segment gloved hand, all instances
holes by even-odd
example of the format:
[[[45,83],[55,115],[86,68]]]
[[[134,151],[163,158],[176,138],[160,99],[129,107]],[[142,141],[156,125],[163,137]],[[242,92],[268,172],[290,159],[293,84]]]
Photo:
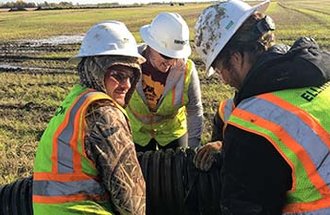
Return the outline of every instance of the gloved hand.
[[[193,161],[196,167],[197,168],[204,171],[208,171],[211,167],[215,160],[215,159],[214,155],[220,151],[222,147],[222,142],[220,141],[214,141],[216,142],[212,142],[205,144],[205,145],[198,148],[197,147],[196,154],[194,157]]]

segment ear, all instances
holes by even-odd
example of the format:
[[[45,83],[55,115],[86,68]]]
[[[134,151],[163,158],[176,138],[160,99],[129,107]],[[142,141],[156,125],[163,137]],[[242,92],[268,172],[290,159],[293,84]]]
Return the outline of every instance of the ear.
[[[230,59],[233,65],[241,65],[243,61],[243,57],[244,57],[239,51],[235,51],[231,54],[231,58]]]

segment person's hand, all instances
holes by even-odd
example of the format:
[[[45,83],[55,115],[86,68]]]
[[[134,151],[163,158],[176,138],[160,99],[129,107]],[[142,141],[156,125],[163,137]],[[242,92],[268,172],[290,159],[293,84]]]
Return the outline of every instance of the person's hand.
[[[196,167],[197,168],[204,171],[208,171],[211,167],[215,160],[214,154],[219,153],[222,147],[222,142],[220,141],[214,141],[216,142],[212,142],[208,143],[201,147],[197,149],[196,154],[194,157],[193,161]]]

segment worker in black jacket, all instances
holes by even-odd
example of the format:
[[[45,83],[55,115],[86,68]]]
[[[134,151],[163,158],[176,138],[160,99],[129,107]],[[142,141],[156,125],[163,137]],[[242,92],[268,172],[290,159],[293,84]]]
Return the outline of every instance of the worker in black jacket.
[[[222,147],[223,163],[221,171],[222,191],[221,199],[222,214],[330,214],[330,122],[329,118],[330,106],[330,53],[321,50],[313,39],[305,37],[297,39],[289,49],[285,46],[275,44],[274,30],[275,26],[271,18],[262,13],[269,4],[269,0],[252,7],[240,0],[231,0],[213,5],[203,11],[197,21],[196,26],[195,40],[196,50],[204,61],[209,76],[216,72],[220,75],[223,81],[236,89],[234,100],[234,108],[226,123]],[[201,148],[196,155],[197,163],[201,161],[200,155]]]

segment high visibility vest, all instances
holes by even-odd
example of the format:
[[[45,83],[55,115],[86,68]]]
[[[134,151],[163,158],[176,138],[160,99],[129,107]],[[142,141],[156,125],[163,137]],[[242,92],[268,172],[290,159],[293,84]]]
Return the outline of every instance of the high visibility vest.
[[[230,98],[225,100],[220,101],[218,108],[218,114],[220,118],[223,122],[224,124],[222,130],[223,134],[227,125],[227,121],[228,121],[230,115],[235,107],[235,105],[233,99],[234,98]]]
[[[229,118],[230,115],[235,107],[234,102],[232,98],[228,98],[230,99],[223,100],[219,103],[218,110],[218,114],[220,118],[223,122],[227,122]]]
[[[321,87],[313,87],[297,89],[292,89],[268,93],[246,99],[240,102],[229,117],[228,124],[264,137],[268,140],[290,166],[292,171],[292,188],[287,194],[287,201],[282,214],[307,214],[314,215],[330,214],[330,119],[329,115],[330,111],[330,81]]]
[[[84,149],[85,115],[88,106],[96,100],[105,99],[113,101],[108,95],[91,89],[85,88],[80,85],[76,85],[62,103],[51,120],[40,141],[38,146],[34,165],[33,184],[33,208],[34,214],[61,215],[84,214],[112,214],[108,193],[100,183],[98,172],[93,162],[87,156]],[[119,109],[126,113],[118,104]]]
[[[188,102],[188,90],[191,78],[192,70],[194,65],[192,61],[188,60],[186,64],[186,69],[182,72],[177,71],[179,76],[177,83],[173,85],[173,88],[167,91],[166,95],[163,95],[161,99],[160,104],[156,112],[153,112],[149,110],[146,100],[144,100],[144,94],[141,85],[138,85],[132,96],[129,104],[126,109],[131,124],[134,144],[135,143],[145,147],[153,137],[161,146],[165,146],[172,141],[181,137],[187,133],[187,127],[186,110],[185,106]],[[172,80],[168,78],[166,85],[170,85]]]

